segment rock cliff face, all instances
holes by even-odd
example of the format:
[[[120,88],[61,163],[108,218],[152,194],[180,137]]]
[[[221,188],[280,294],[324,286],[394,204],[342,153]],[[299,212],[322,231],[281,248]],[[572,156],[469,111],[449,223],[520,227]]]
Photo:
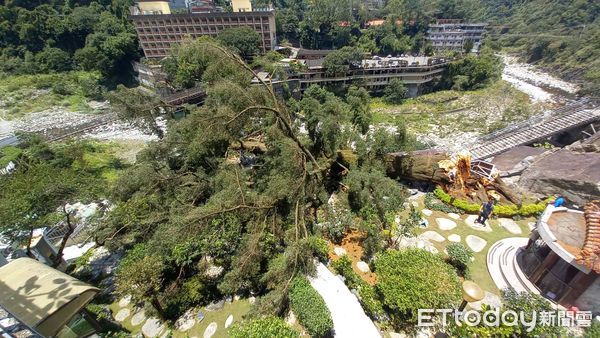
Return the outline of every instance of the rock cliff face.
[[[519,180],[518,185],[522,188],[531,192],[543,195],[560,194],[564,196],[572,202],[579,205],[583,205],[591,200],[600,198],[600,153],[596,152],[579,152],[566,149],[561,150],[540,156],[525,170]]]

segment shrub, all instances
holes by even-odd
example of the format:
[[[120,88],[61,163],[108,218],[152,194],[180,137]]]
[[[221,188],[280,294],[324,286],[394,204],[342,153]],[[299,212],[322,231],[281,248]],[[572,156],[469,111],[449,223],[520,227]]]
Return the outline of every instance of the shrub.
[[[460,243],[450,243],[446,248],[448,255],[448,262],[457,269],[458,273],[464,277],[468,277],[469,267],[471,260],[473,256],[473,251],[466,247]]]
[[[304,326],[311,336],[322,337],[328,335],[333,328],[333,323],[330,312],[323,299],[304,277],[296,277],[293,282],[289,294],[290,306],[298,318],[301,324]]]
[[[390,250],[378,256],[375,261],[375,270],[378,276],[378,281],[376,285],[376,290],[382,297],[384,307],[392,320],[393,324],[398,327],[404,325],[411,325],[416,322],[418,309],[427,309],[444,308],[455,305],[460,301],[460,284],[457,274],[451,266],[445,263],[442,257],[421,249],[408,249],[401,251]]]
[[[282,319],[275,317],[265,317],[234,325],[228,334],[233,338],[260,338],[267,337],[290,338],[300,337],[298,333],[287,325]]]
[[[463,213],[463,211],[442,201],[438,198],[436,198],[436,194],[429,192],[425,195],[424,202],[425,206],[429,209],[438,211],[446,213]]]
[[[328,259],[328,254],[329,248],[327,243],[323,238],[316,236],[311,236],[308,238],[308,242],[309,246],[318,260],[322,262],[326,262]]]

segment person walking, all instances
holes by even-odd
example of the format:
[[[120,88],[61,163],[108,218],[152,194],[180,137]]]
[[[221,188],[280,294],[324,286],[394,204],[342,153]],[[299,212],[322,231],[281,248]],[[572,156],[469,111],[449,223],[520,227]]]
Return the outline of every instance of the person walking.
[[[485,225],[485,223],[492,213],[493,211],[494,203],[490,200],[489,200],[481,205],[478,217],[475,223],[479,223],[483,225]]]

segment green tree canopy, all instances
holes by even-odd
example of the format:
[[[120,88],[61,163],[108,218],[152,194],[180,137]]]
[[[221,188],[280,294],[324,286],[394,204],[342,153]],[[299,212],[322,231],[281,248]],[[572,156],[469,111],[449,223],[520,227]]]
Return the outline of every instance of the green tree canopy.
[[[244,58],[247,59],[259,52],[259,46],[261,42],[261,37],[255,30],[249,27],[237,27],[226,29],[220,32],[217,38],[222,44],[228,47],[233,51],[237,53]]]

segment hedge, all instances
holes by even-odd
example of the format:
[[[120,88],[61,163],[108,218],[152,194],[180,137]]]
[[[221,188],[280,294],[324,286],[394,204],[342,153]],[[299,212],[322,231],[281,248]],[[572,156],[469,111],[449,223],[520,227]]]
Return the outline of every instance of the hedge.
[[[281,319],[277,317],[265,317],[234,325],[228,334],[233,338],[260,338],[267,337],[290,338],[298,338],[300,334],[291,328]]]
[[[320,337],[324,337],[328,335],[333,328],[333,323],[330,312],[323,299],[304,277],[296,277],[293,282],[289,294],[290,306],[301,323],[311,336]]]
[[[508,217],[521,216],[526,217],[540,214],[544,211],[549,201],[545,200],[536,204],[528,204],[519,206],[517,205],[495,205],[493,211],[495,215],[503,217]],[[438,186],[434,191],[435,196],[443,202],[447,204],[455,207],[467,213],[475,214],[479,212],[480,208],[479,204],[472,203],[465,200],[455,199]]]

